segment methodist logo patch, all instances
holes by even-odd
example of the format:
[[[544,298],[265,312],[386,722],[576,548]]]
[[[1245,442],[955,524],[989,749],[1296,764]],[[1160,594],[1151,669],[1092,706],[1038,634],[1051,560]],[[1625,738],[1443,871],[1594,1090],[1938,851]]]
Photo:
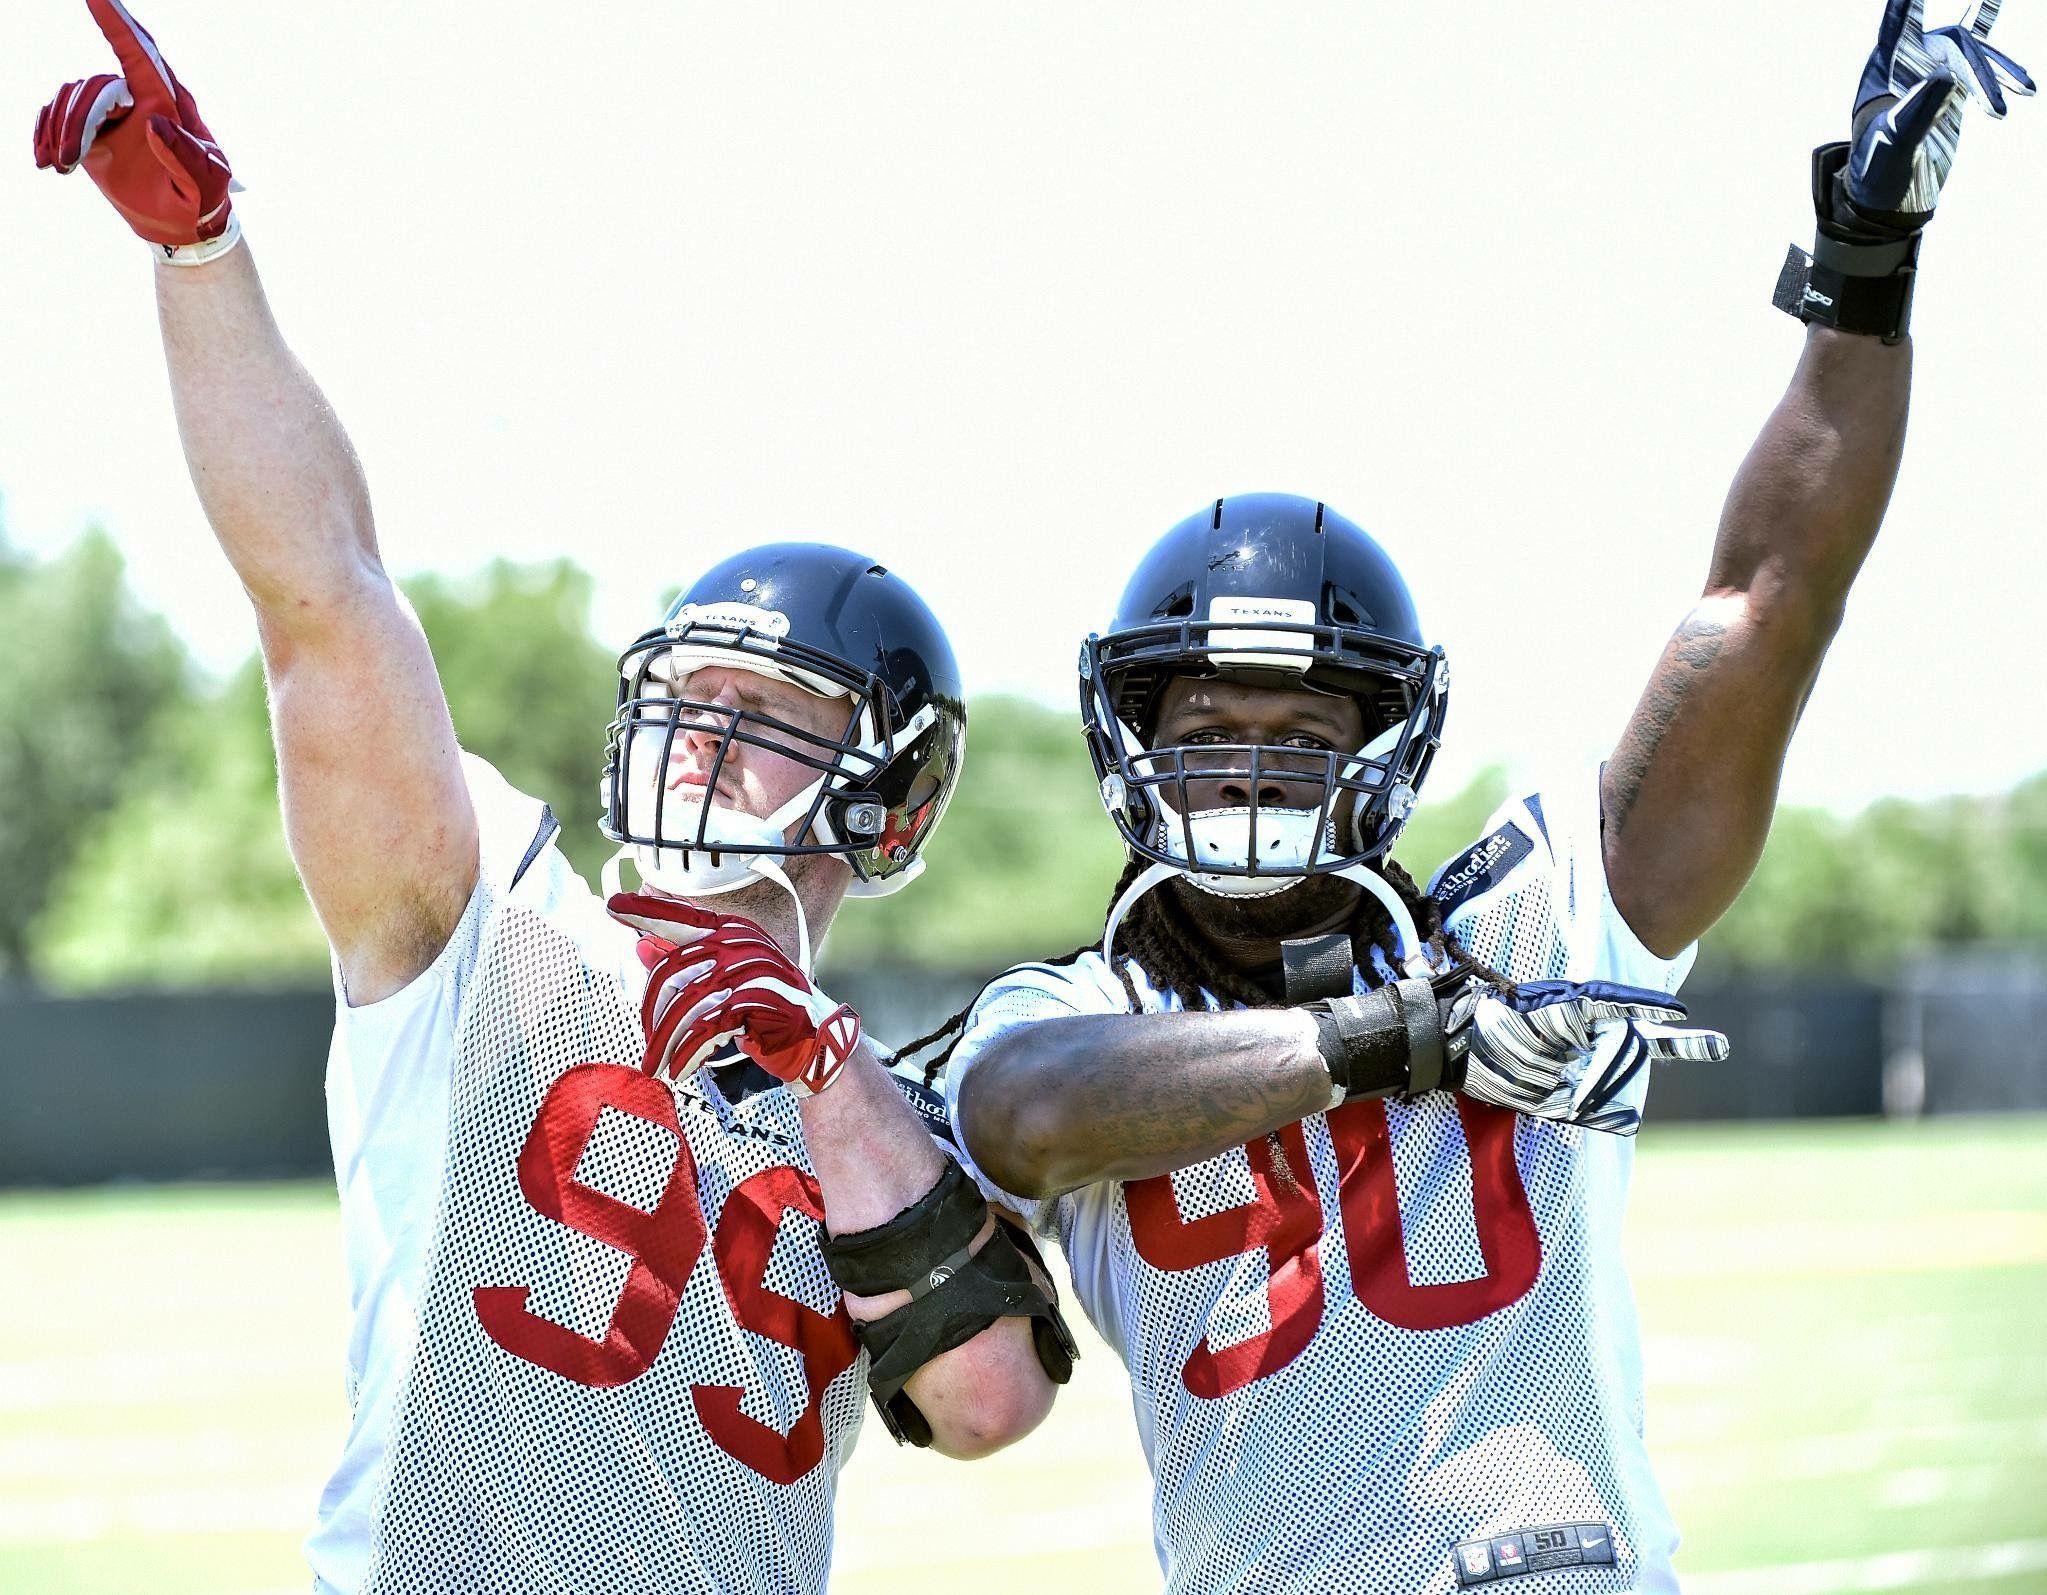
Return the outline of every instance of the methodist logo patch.
[[[1542,1526],[1457,1544],[1453,1557],[1459,1587],[1466,1588],[1494,1583],[1524,1574],[1581,1566],[1613,1566],[1616,1560],[1611,1527],[1600,1523],[1572,1523]]]
[[[1510,823],[1499,828],[1473,847],[1464,857],[1447,865],[1431,888],[1431,894],[1439,902],[1446,917],[1451,912],[1501,881],[1532,852],[1534,844],[1519,828]]]

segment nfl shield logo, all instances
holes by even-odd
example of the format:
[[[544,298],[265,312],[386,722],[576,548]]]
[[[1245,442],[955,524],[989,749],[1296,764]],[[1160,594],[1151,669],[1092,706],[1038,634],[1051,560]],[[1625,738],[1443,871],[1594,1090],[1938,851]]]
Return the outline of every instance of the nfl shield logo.
[[[1491,1570],[1489,1550],[1488,1546],[1480,1544],[1461,1547],[1461,1555],[1464,1571],[1469,1574],[1484,1574]]]

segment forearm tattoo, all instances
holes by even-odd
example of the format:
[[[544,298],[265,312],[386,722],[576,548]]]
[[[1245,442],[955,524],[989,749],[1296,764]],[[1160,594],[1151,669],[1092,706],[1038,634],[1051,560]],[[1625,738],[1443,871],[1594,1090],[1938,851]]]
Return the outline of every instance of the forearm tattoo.
[[[1170,1158],[1242,1144],[1327,1105],[1327,1079],[1305,1076],[1300,1070],[1277,1070],[1264,1058],[1218,1058],[1213,1066],[1183,1075],[1177,1092],[1162,1094],[1155,1073],[1136,1060],[1122,1060],[1124,1067],[1105,1070],[1099,1094],[1094,1093],[1091,1140],[1102,1153]]]

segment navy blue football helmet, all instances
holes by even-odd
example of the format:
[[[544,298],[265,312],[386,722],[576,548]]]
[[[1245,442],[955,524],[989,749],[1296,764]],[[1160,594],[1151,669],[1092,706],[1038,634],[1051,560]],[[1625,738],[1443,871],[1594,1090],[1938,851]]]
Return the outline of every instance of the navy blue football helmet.
[[[732,890],[754,875],[775,873],[775,860],[821,853],[842,856],[854,873],[849,895],[878,896],[897,890],[922,870],[921,854],[955,787],[964,757],[966,713],[955,655],[938,620],[908,583],[865,555],[821,544],[783,543],[754,548],[725,560],[687,587],[658,626],[636,639],[619,658],[618,712],[608,731],[602,789],[604,834],[632,853],[643,879],[679,896]],[[661,778],[682,731],[718,733],[709,786],[734,745],[766,748],[807,766],[818,775],[775,814],[739,815],[713,802],[680,802]],[[843,725],[826,737],[755,709],[699,701],[678,695],[692,671],[715,666],[750,671],[792,684],[843,706]]]
[[[1411,812],[1441,738],[1449,683],[1443,651],[1425,641],[1407,585],[1386,552],[1358,526],[1314,500],[1275,493],[1221,499],[1169,530],[1148,552],[1125,589],[1109,630],[1087,638],[1080,660],[1081,717],[1105,806],[1130,851],[1215,893],[1256,896],[1278,891],[1311,874],[1352,873],[1387,853]],[[1190,674],[1349,696],[1362,711],[1366,731],[1361,746],[1324,752],[1256,745],[1154,745],[1159,700],[1171,678]],[[1187,784],[1220,780],[1248,789],[1248,803],[1226,810],[1197,810]],[[1284,793],[1278,803],[1260,800],[1272,789]]]

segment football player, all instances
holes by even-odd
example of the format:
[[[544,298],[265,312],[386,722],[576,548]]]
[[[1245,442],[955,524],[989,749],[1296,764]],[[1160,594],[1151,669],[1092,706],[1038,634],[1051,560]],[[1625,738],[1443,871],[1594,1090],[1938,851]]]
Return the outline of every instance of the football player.
[[[817,544],[774,544],[731,558],[699,578],[619,662],[619,712],[607,735],[603,827],[621,847],[599,898],[559,854],[555,817],[459,749],[425,636],[381,564],[364,479],[339,422],[278,334],[233,207],[230,165],[149,34],[114,0],[89,0],[121,68],[66,86],[37,122],[38,163],[87,173],[148,244],[183,448],[204,509],[256,608],[292,854],[332,947],[339,1012],[327,1083],[354,1315],[348,1360],[353,1422],[307,1549],[320,1591],[774,1592],[824,1588],[836,1476],[853,1447],[867,1386],[895,1435],[965,1457],[989,1452],[1039,1421],[1072,1355],[1045,1280],[879,1065],[855,1015],[813,985],[809,953],[846,895],[884,895],[912,879],[956,780],[966,731],[958,674],[945,634],[908,584],[868,558]],[[612,872],[635,863],[640,888],[620,891]]]
[[[1080,664],[1082,714],[1105,805],[1129,852],[1100,947],[1009,971],[972,1006],[944,1073],[949,1109],[981,1177],[1062,1241],[1084,1309],[1124,1360],[1155,1487],[1154,1532],[1169,1591],[1441,1592],[1493,1583],[1551,1591],[1673,1591],[1676,1534],[1643,1445],[1639,1340],[1618,1239],[1650,1063],[1724,1056],[1723,1038],[1683,1028],[1674,997],[1699,937],[1735,899],[1763,848],[1788,741],[1885,510],[1902,449],[1911,356],[1907,327],[1918,244],[1953,157],[1964,104],[2032,87],[1987,41],[1996,7],[1983,3],[1962,26],[1923,31],[1919,0],[1890,0],[1845,140],[1815,154],[1818,243],[1788,266],[1779,301],[1810,324],[1792,385],[1734,480],[1699,603],[1682,621],[1604,766],[1508,804],[1424,894],[1389,857],[1444,728],[1448,681],[1394,562],[1358,527],[1315,501],[1276,495],[1220,499],[1169,531],[1145,557]]]

